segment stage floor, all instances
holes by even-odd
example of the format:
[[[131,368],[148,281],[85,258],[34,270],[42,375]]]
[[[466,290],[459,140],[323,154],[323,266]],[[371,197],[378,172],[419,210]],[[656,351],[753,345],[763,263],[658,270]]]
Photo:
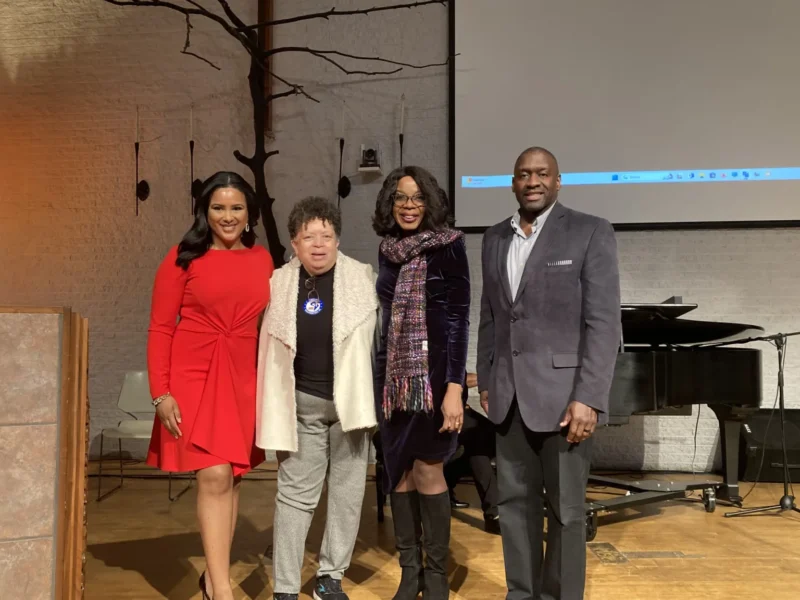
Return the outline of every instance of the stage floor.
[[[736,600],[798,597],[800,590],[800,513],[788,513],[724,519],[727,507],[718,504],[716,512],[708,514],[697,496],[684,500],[668,502],[601,517],[597,536],[587,549],[587,600],[676,600],[691,598]],[[98,504],[96,476],[91,479],[88,507],[88,545],[86,565],[86,600],[200,599],[197,580],[205,565],[195,515],[194,488],[172,504],[168,499],[166,479],[145,478],[157,472],[134,462],[125,471],[143,478],[126,479],[123,488]],[[272,600],[272,572],[264,551],[271,545],[275,487],[275,465],[263,465],[261,470],[243,481],[240,515],[232,555],[232,575],[237,599]],[[471,508],[453,513],[450,568],[451,599],[504,599],[505,595],[501,537],[484,533],[474,487],[462,484],[457,495],[473,504]],[[390,509],[383,524],[377,523],[374,482],[368,482],[357,545],[343,586],[352,600],[391,599],[401,574],[394,551]],[[317,549],[321,540],[325,506],[324,497],[309,534],[302,599],[311,597]],[[776,504],[783,487],[777,484],[759,484],[745,502],[747,507]],[[672,479],[706,479],[681,473]],[[113,473],[114,462],[103,463],[107,473]],[[596,498],[609,497],[603,490],[591,493]],[[104,490],[117,482],[104,477]],[[744,494],[753,484],[743,483]],[[174,491],[185,482],[173,482]]]

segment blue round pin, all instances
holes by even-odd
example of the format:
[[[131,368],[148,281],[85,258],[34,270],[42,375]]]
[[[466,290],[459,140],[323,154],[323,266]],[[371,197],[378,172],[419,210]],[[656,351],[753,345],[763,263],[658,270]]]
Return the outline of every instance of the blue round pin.
[[[309,298],[304,304],[304,311],[305,313],[313,316],[318,314],[322,311],[323,307],[323,302],[318,298]]]

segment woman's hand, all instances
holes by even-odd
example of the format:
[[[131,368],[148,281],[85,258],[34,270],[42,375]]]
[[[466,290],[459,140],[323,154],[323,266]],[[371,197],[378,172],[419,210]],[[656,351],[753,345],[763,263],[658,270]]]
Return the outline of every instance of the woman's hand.
[[[463,387],[457,384],[451,383],[448,385],[442,405],[442,412],[444,416],[444,422],[442,428],[438,431],[442,433],[446,431],[452,432],[455,431],[460,433],[463,425],[463,420],[464,410],[461,398]]]
[[[176,439],[182,436],[179,426],[181,422],[181,414],[176,400],[169,394],[156,408],[156,413],[159,419],[169,433]]]

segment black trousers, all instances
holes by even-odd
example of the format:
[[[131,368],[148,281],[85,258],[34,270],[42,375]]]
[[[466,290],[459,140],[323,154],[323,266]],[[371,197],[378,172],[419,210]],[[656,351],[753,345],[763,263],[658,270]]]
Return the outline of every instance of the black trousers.
[[[482,509],[485,517],[494,517],[498,515],[497,508],[498,496],[497,479],[490,460],[495,457],[496,451],[495,428],[494,424],[481,414],[471,409],[465,408],[462,429],[458,438],[458,443],[464,447],[464,454],[444,467],[444,473],[448,487],[451,491],[463,477],[472,474],[481,503]]]
[[[565,432],[533,432],[526,428],[515,401],[505,421],[497,429],[497,470],[499,494],[499,510],[508,593],[507,600],[582,600],[584,595],[586,564],[585,498],[590,466],[591,438],[579,444],[568,444]],[[546,553],[543,557],[544,527],[544,492],[546,488],[547,536]]]

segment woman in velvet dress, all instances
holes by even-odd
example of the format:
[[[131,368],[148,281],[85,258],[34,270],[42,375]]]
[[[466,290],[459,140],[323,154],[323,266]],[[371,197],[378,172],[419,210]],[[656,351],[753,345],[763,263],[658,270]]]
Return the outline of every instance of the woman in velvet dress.
[[[146,462],[169,472],[195,471],[198,484],[197,510],[208,573],[199,578],[204,599],[227,600],[234,598],[229,577],[230,550],[237,516],[240,478],[264,459],[264,453],[255,446],[257,326],[259,318],[268,304],[273,263],[268,251],[254,243],[258,209],[252,187],[238,174],[221,172],[206,180],[196,207],[194,224],[177,247],[171,249],[157,271],[154,285],[148,341],[148,368],[151,392],[157,413]]]
[[[463,234],[452,229],[447,197],[432,175],[422,168],[410,166],[396,169],[386,179],[377,199],[373,228],[384,238],[380,246],[377,290],[382,310],[381,344],[376,368],[376,398],[387,489],[391,489],[391,507],[402,578],[394,600],[414,600],[421,590],[426,600],[448,599],[447,562],[450,534],[450,499],[442,466],[455,452],[463,420],[462,387],[465,376],[469,323],[470,290],[469,271]],[[422,559],[423,541],[426,558],[424,570]]]

